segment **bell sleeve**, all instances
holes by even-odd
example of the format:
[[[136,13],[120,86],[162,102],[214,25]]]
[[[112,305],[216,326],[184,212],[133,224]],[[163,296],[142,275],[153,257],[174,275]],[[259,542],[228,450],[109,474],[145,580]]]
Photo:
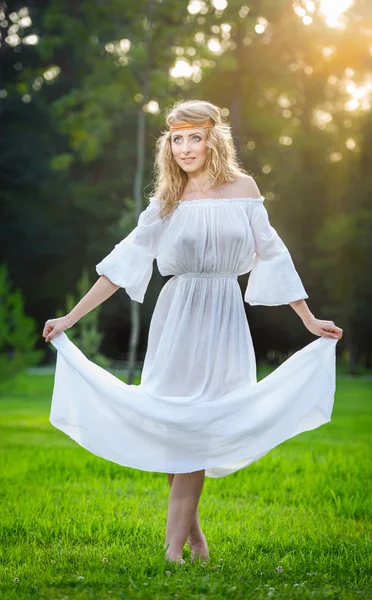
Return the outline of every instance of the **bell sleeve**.
[[[157,199],[151,198],[149,204],[139,217],[137,225],[128,236],[118,243],[108,255],[95,266],[98,275],[104,275],[115,284],[125,289],[132,300],[143,303],[145,293],[153,272],[153,261],[156,256],[164,228],[164,221],[159,214],[159,204]]]
[[[274,228],[270,225],[268,214],[262,200],[252,207],[250,222],[255,244],[255,252],[244,299],[249,305],[257,305],[276,306],[290,303],[297,300],[309,298],[296,270],[288,249]]]

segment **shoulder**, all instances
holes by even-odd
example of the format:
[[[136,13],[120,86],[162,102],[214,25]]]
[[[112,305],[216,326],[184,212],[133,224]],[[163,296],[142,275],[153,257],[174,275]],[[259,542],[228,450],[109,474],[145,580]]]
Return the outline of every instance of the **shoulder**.
[[[245,174],[239,175],[234,183],[236,190],[238,196],[244,198],[261,198],[262,196],[260,191],[253,177],[249,175]]]

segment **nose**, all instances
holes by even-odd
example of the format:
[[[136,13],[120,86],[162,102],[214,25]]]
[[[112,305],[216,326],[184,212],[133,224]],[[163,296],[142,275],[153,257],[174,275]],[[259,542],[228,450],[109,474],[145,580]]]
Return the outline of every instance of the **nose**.
[[[185,154],[188,154],[190,151],[190,142],[188,138],[186,138],[183,140],[182,149]]]

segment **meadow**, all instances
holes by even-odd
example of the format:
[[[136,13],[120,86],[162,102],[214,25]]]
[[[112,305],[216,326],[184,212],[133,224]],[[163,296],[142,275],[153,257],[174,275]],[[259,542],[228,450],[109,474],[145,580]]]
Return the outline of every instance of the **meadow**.
[[[200,519],[210,547],[211,561],[191,563],[187,544],[184,550],[185,566],[164,562],[164,540],[169,488],[165,474],[143,472],[120,466],[90,454],[52,426],[48,420],[54,376],[23,374],[0,391],[0,486],[1,510],[0,535],[0,599],[5,600],[16,598],[55,599],[215,599],[331,599],[372,598],[372,492],[371,488],[372,436],[372,378],[338,375],[335,406],[331,422],[311,432],[304,433],[280,445],[256,463],[225,478],[206,479],[200,503]]]

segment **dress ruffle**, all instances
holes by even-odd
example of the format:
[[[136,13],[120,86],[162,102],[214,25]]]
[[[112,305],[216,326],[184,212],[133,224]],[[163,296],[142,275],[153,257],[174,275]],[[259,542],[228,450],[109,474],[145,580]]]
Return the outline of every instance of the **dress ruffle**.
[[[266,208],[263,204],[258,204],[251,213],[250,225],[253,233],[255,244],[255,252],[253,263],[244,297],[245,301],[251,305],[259,305],[276,306],[286,304],[297,300],[309,298],[297,272],[290,254],[286,246],[274,228],[271,226]]]
[[[105,275],[115,284],[125,289],[132,300],[143,303],[146,291],[153,272],[153,262],[157,254],[158,249],[166,224],[159,216],[159,208],[158,201],[154,198],[150,198],[150,204],[140,214],[137,225],[127,237],[117,244],[111,252],[96,265],[96,270],[99,275]]]
[[[155,255],[150,253],[147,249],[134,243],[133,231],[129,236],[116,245],[109,255],[96,265],[96,270],[99,275],[104,275],[110,279],[113,283],[125,289],[132,300],[142,303],[150,280],[153,272],[153,263]]]
[[[245,301],[251,305],[257,305],[276,306],[290,303],[297,300],[309,298],[300,279],[288,250],[281,250],[277,254],[266,259],[256,254],[253,260],[253,266],[249,278],[246,290],[244,297]]]

